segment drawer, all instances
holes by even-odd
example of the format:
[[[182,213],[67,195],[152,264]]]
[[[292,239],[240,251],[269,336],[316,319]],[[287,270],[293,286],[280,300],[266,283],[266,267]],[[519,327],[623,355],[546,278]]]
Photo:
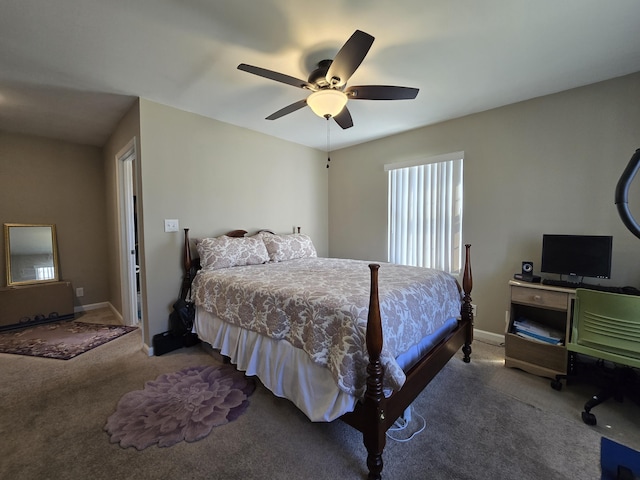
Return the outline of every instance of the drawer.
[[[568,306],[568,293],[557,291],[539,289],[515,286],[511,286],[511,302],[535,306],[544,308],[567,311]]]
[[[561,374],[566,374],[567,370],[568,353],[565,347],[561,345],[549,345],[528,340],[508,332],[505,336],[505,356],[510,358],[555,371]]]

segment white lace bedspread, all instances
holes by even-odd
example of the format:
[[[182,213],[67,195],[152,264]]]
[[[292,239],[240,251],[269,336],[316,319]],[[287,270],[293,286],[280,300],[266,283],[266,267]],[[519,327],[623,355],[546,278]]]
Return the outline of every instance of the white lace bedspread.
[[[308,354],[314,362],[330,369],[340,390],[359,398],[364,394],[368,358],[365,343],[370,284],[370,270],[366,261],[326,258],[305,258],[283,262],[244,266],[215,270],[201,270],[195,277],[192,288],[192,299],[201,307],[225,321],[276,339],[285,339]],[[382,263],[379,272],[379,295],[384,337],[381,361],[385,369],[385,386],[398,390],[403,384],[406,376],[394,359],[425,336],[433,332],[449,318],[460,316],[461,297],[456,281],[451,275],[437,270]]]

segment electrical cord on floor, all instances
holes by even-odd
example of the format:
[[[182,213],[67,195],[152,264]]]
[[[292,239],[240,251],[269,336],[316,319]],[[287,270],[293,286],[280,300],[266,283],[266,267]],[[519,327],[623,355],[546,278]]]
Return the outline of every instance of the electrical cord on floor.
[[[405,439],[397,438],[390,434],[390,432],[396,432],[405,430],[410,424],[410,420],[406,420],[403,416],[398,418],[394,423],[392,427],[390,427],[386,433],[386,436],[391,439],[398,442],[408,442],[421,432],[426,428],[426,420],[419,413],[413,412],[420,420],[422,424],[418,430],[411,434],[411,436]],[[412,411],[412,407],[410,406],[410,412]]]

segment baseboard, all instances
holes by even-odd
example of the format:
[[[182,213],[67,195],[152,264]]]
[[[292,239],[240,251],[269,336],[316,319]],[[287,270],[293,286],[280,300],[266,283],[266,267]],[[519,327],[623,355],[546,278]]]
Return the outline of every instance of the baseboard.
[[[477,329],[474,328],[474,338],[480,341],[490,344],[498,346],[504,345],[504,335],[497,334]],[[224,359],[219,352],[211,348],[209,344],[202,342],[202,347],[205,351],[213,356],[220,361],[224,361]],[[154,356],[154,352],[153,347],[143,343],[142,350],[150,357]]]
[[[91,304],[76,306],[74,308],[74,313],[80,313],[93,310],[104,308],[110,308],[113,314],[118,318],[121,323],[123,323],[123,317],[111,303],[107,301],[108,302],[102,302]]]
[[[500,346],[504,345],[504,335],[497,334],[477,329],[474,329],[474,338],[489,344]],[[207,349],[208,344],[203,344],[205,351],[213,355],[216,359],[224,361],[224,358],[216,351],[209,346]],[[150,357],[154,356],[154,351],[153,347],[143,343],[142,350]],[[108,304],[113,308],[110,303]]]
[[[497,334],[477,329],[474,328],[474,338],[480,341],[490,344],[500,346],[504,345],[504,335]]]
[[[87,311],[95,310],[97,309],[111,307],[113,310],[113,308],[110,303],[111,302],[101,302],[97,303],[84,305],[74,306],[74,311],[75,313],[79,313]]]
[[[74,313],[80,313],[84,312],[98,309],[103,308],[110,308],[113,314],[117,317],[121,324],[125,324],[122,316],[113,305],[109,302],[100,302],[92,304],[76,306],[74,308]],[[142,349],[149,357],[154,356],[153,347],[148,346],[144,341],[142,345]]]
[[[122,324],[124,324],[124,320],[120,312],[109,302],[107,302],[109,307],[111,308],[112,312],[119,320]]]

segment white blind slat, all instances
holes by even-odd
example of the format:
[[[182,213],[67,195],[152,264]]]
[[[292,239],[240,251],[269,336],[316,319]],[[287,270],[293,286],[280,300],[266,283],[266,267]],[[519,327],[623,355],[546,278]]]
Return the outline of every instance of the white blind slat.
[[[458,274],[461,265],[462,217],[462,171],[463,156],[452,158],[455,154],[448,154],[439,157],[442,161],[397,168],[385,168],[388,172],[388,256],[390,262],[418,266],[436,268]]]

